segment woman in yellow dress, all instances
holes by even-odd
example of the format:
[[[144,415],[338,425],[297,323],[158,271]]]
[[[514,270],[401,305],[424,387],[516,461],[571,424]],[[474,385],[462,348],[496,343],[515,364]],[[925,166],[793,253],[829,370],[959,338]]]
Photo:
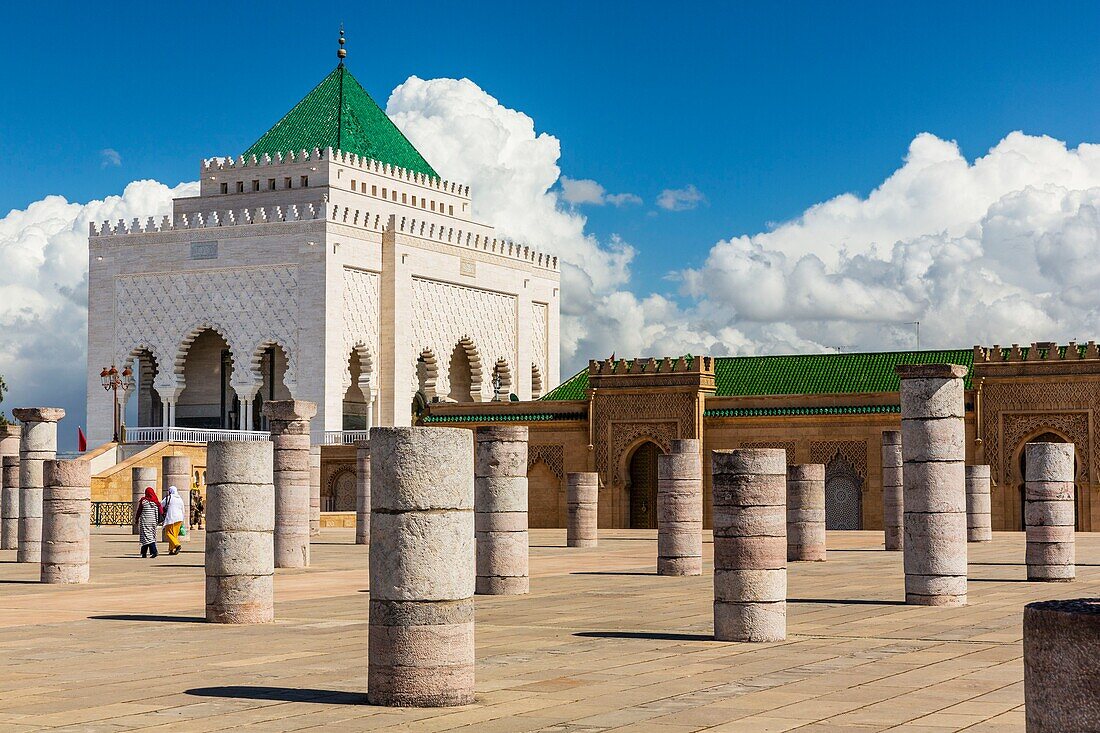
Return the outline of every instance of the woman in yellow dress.
[[[182,548],[179,535],[184,518],[184,506],[176,486],[170,486],[167,495],[164,500],[164,535],[169,547],[169,555],[178,555]]]

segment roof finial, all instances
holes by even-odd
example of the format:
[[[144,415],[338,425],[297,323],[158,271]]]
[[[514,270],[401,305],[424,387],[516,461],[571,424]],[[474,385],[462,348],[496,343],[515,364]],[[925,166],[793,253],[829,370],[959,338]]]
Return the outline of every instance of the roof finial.
[[[345,42],[344,31],[342,22],[341,21],[338,41],[339,45],[337,55],[339,59],[339,66],[343,67],[347,52],[344,47]]]

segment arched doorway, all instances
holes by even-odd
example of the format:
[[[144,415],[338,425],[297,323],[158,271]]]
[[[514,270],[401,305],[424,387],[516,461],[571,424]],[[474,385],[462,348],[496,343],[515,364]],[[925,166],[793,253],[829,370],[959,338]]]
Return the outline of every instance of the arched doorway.
[[[201,331],[188,345],[184,360],[183,370],[185,385],[174,408],[175,412],[174,424],[179,427],[210,429],[238,429],[240,422],[240,402],[231,382],[235,366],[228,344],[223,336],[215,330],[207,328]]]
[[[662,452],[657,444],[647,440],[637,447],[631,456],[628,466],[629,529],[657,529],[657,458]]]
[[[346,512],[355,511],[356,495],[356,474],[351,468],[342,468],[332,476],[322,493],[322,510],[327,511]]]
[[[862,528],[862,491],[863,480],[853,466],[839,452],[826,464],[825,481],[825,500],[826,530],[856,530]]]
[[[1022,531],[1026,529],[1026,522],[1024,513],[1026,490],[1026,445],[1033,443],[1066,443],[1070,442],[1067,438],[1051,431],[1047,431],[1028,439],[1020,445],[1018,459],[1019,479],[1017,491],[1018,529]],[[1075,531],[1080,531],[1080,488],[1075,481],[1074,492],[1074,517]],[[1074,457],[1074,477],[1078,475],[1080,468],[1080,459],[1075,444]]]

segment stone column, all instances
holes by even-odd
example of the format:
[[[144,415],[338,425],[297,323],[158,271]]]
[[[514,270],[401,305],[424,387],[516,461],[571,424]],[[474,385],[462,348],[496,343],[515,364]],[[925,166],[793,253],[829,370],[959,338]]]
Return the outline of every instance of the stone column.
[[[309,461],[309,468],[310,512],[309,523],[311,536],[320,536],[321,498],[321,446],[310,446]]]
[[[1086,598],[1069,600],[1053,600],[1031,603],[1025,606],[1023,620],[1023,651],[1026,730],[1030,733],[1067,733],[1071,731],[1096,731],[1100,720],[1100,598]]]
[[[268,623],[274,620],[273,596],[275,504],[273,480],[273,444],[268,441],[249,442],[208,442],[207,447],[207,491],[205,553],[206,595],[206,618],[208,622],[232,624]]]
[[[356,457],[356,544],[370,545],[370,440],[361,440],[354,443],[357,450]]]
[[[1030,443],[1025,446],[1025,516],[1027,579],[1031,581],[1071,581],[1075,579],[1074,445],[1070,443]]]
[[[268,401],[263,407],[263,413],[268,419],[273,446],[275,502],[274,558],[276,568],[308,567],[310,563],[311,508],[310,443],[310,421],[317,411],[316,403],[294,400]]]
[[[138,510],[138,503],[144,495],[146,488],[156,488],[157,484],[157,468],[136,466],[131,469],[131,502],[135,515]],[[132,534],[136,535],[139,533],[136,522],[132,528]]]
[[[739,449],[712,452],[712,471],[714,556],[714,631],[716,641],[766,642],[786,639],[786,453],[784,449]]]
[[[657,492],[657,575],[684,576],[700,575],[702,571],[702,466],[701,441],[696,439],[672,440],[671,454],[657,456],[658,483]]]
[[[0,460],[2,467],[2,475],[3,485],[0,491],[0,533],[0,549],[13,550],[18,548],[19,505],[19,485],[20,460],[18,456],[3,456]]]
[[[901,431],[888,430],[882,432],[882,480],[885,551],[902,551],[904,544],[903,460],[902,456]]]
[[[528,444],[528,428],[524,426],[479,426],[475,432],[475,485],[476,593],[490,595],[516,595],[529,593],[528,493],[527,470]]]
[[[599,475],[595,472],[572,472],[567,474],[567,547],[597,547],[597,518]]]
[[[946,364],[910,364],[896,366],[900,379],[903,460],[904,552],[906,603],[914,605],[953,606],[967,605],[967,589],[964,394],[965,366]]]
[[[62,408],[19,408],[12,410],[13,414],[22,424],[20,443],[20,509],[18,529],[18,562],[40,562],[41,556],[42,521],[42,502],[44,482],[44,461],[56,458],[57,422],[66,415]]]
[[[965,468],[967,515],[967,542],[987,542],[992,540],[991,516],[990,479],[990,467],[986,465],[972,465]]]
[[[371,527],[373,549],[369,554],[370,596],[368,658],[368,703],[376,705],[420,707],[453,706],[474,702],[474,602],[475,577],[473,436],[468,430],[456,428],[372,428]]]
[[[192,479],[191,474],[191,459],[187,456],[163,456],[161,466],[161,497],[167,497],[169,486],[176,486],[183,505],[184,514],[183,527],[188,527],[190,515],[190,491]],[[190,540],[190,533],[180,537],[181,541],[186,541]],[[167,541],[166,535],[162,540]]]
[[[16,424],[2,424],[0,428],[0,549],[17,549],[19,505],[18,496],[18,461],[21,427]],[[14,458],[15,472],[9,476],[3,469],[4,458]]]
[[[825,466],[820,464],[789,465],[787,475],[787,507],[786,511],[787,531],[787,561],[826,561],[825,490]]]
[[[61,584],[87,583],[90,575],[91,474],[89,464],[84,460],[49,460],[44,463],[45,488],[43,495],[42,549],[41,554],[40,579],[42,583]]]

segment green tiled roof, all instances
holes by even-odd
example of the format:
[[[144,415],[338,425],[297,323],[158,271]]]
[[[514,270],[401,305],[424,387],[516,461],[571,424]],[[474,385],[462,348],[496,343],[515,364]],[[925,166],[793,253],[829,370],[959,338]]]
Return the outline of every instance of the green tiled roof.
[[[900,387],[895,367],[900,364],[923,363],[950,363],[973,367],[973,353],[971,349],[961,350],[914,351],[899,352],[720,357],[715,358],[716,396],[753,396],[896,392]],[[585,368],[541,399],[548,400],[585,400],[589,377]],[[967,373],[966,387],[971,388],[971,374]]]
[[[435,171],[345,67],[340,65],[326,77],[280,120],[244,153],[244,157],[283,154],[293,151],[333,148],[439,178]]]
[[[439,423],[472,422],[536,422],[558,420],[581,420],[585,418],[584,413],[539,413],[526,415],[494,415],[490,414],[468,415],[429,415],[423,418],[424,424]]]
[[[869,414],[893,414],[900,413],[900,405],[865,405],[860,406],[802,407],[778,408],[719,408],[704,410],[704,417],[750,417],[773,416],[808,415]]]

